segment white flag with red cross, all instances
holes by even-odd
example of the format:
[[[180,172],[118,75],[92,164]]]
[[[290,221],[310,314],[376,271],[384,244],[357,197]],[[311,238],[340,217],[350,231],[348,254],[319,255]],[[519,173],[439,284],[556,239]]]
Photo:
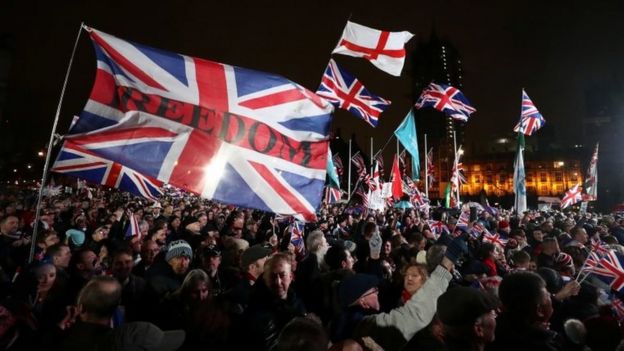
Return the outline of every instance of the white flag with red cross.
[[[394,32],[382,31],[364,26],[353,22],[348,21],[345,27],[341,38],[337,46],[332,53],[364,58],[368,60],[376,67],[385,72],[394,76],[400,76],[404,63],[406,54],[405,49],[405,45],[414,35],[408,31]]]

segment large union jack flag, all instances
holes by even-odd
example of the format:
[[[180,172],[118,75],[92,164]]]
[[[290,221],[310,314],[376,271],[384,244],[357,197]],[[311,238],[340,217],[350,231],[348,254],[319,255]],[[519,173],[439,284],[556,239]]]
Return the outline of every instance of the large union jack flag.
[[[338,66],[334,60],[331,58],[322,78],[321,84],[316,93],[330,102],[335,106],[350,112],[374,127],[378,126],[378,119],[380,114],[389,106],[391,102],[373,94],[368,91],[361,82],[345,70]]]
[[[127,191],[135,195],[144,197],[150,199],[155,199],[163,194],[162,187],[162,182],[137,172],[134,170],[119,163],[98,156],[68,139],[61,149],[51,171],[65,174],[83,179],[93,183],[97,183]]]
[[[416,103],[415,106],[418,110],[424,107],[432,107],[439,111],[443,112],[454,119],[463,121],[467,121],[471,114],[477,111],[472,107],[469,101],[459,89],[448,85],[431,83],[424,89]]]
[[[545,120],[541,114],[523,89],[522,94],[521,121],[514,127],[514,132],[520,132],[526,135],[531,135],[545,124]]]
[[[97,62],[96,79],[88,102],[66,138],[99,156],[122,164],[141,173],[210,199],[230,204],[298,217],[303,220],[313,220],[321,200],[326,173],[329,125],[333,106],[315,94],[280,76],[255,71],[164,51],[125,41],[91,28],[87,28],[95,47]]]

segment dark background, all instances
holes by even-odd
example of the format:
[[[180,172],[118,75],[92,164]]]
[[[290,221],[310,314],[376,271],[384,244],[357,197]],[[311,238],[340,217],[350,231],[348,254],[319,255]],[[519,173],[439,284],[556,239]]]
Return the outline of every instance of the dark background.
[[[408,53],[419,44],[430,40],[433,30],[439,38],[452,44],[462,56],[463,91],[477,109],[464,131],[466,140],[478,144],[511,131],[519,117],[521,89],[525,88],[553,131],[547,136],[563,148],[580,143],[592,150],[595,140],[588,140],[585,120],[598,115],[608,115],[608,124],[622,121],[622,101],[624,6],[621,1],[349,1],[118,1],[31,1],[5,0],[0,3],[0,147],[2,171],[31,162],[37,163],[36,152],[47,145],[67,65],[80,22],[122,38],[167,50],[243,67],[278,73],[314,91],[347,19],[373,28],[396,31],[407,30],[416,35],[407,45]],[[409,53],[402,76],[397,78],[380,71],[364,60],[338,55],[333,57],[364,83],[370,91],[392,101],[392,106],[381,115],[379,128],[373,129],[347,112],[337,110],[332,127],[346,137],[355,132],[357,142],[367,151],[370,137],[374,137],[376,148],[386,142],[413,102],[413,62]],[[95,69],[95,59],[87,36],[83,31],[62,107],[58,133],[65,133],[73,115],[78,114],[88,97]],[[617,150],[621,149],[619,137],[608,142]],[[619,174],[624,170],[619,163],[609,172]]]

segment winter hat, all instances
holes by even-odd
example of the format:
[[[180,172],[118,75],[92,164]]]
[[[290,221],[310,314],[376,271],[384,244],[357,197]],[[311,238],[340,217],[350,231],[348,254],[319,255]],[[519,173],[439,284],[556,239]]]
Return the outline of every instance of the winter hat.
[[[83,231],[76,229],[70,229],[66,231],[65,235],[70,239],[72,244],[76,246],[80,246],[84,243],[85,239],[85,234]]]
[[[178,240],[170,243],[166,254],[166,262],[174,258],[179,257],[185,256],[192,260],[193,255],[191,246],[184,240]]]

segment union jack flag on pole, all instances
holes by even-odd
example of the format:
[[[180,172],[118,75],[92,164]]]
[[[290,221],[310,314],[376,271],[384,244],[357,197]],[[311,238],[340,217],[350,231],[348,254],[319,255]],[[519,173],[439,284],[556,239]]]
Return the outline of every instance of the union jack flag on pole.
[[[89,100],[66,139],[98,156],[126,166],[142,174],[219,202],[286,215],[292,215],[303,220],[313,220],[321,201],[326,173],[329,125],[333,106],[324,99],[283,77],[164,51],[129,42],[87,27],[95,48],[97,63],[96,77]]]
[[[582,187],[580,187],[580,184],[576,184],[571,188],[567,191],[561,200],[560,208],[565,210],[565,208],[573,205],[582,200]]]
[[[290,241],[295,248],[295,253],[300,256],[305,254],[304,233],[304,224],[294,219],[293,220],[290,225]]]
[[[514,131],[522,133],[529,136],[539,129],[545,124],[545,120],[524,90],[522,92],[522,97],[521,118],[519,123],[514,127]]]
[[[92,152],[69,140],[67,140],[61,149],[51,170],[52,172],[61,173],[83,179],[90,182],[104,185],[122,190],[127,191],[135,195],[150,199],[156,199],[163,194],[162,187],[162,182],[137,172],[132,169],[121,164],[98,156]]]
[[[374,66],[387,73],[396,76],[400,76],[406,55],[405,44],[413,37],[412,33],[406,31],[398,32],[381,31],[348,21],[345,27],[341,38],[337,46],[332,53],[364,58],[370,61]]]
[[[321,84],[316,94],[324,98],[337,107],[348,111],[355,115],[366,122],[373,127],[377,127],[379,120],[379,116],[392,102],[372,94],[368,91],[361,82],[345,70],[338,66],[334,60],[331,58],[322,79]]]
[[[431,107],[436,109],[455,119],[463,121],[467,121],[471,114],[477,111],[472,107],[469,101],[460,90],[451,86],[442,84],[437,84],[432,82],[424,89],[416,103],[415,106],[418,110],[425,107]]]

